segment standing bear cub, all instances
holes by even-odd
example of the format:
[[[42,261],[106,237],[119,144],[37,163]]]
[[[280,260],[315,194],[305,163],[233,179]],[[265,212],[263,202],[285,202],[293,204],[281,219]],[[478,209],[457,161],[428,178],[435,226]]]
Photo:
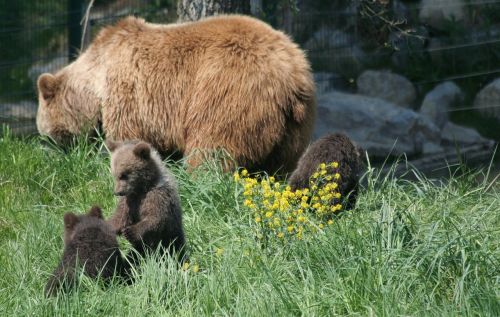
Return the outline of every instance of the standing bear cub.
[[[240,165],[255,170],[290,172],[310,140],[316,109],[314,84],[310,66],[303,51],[285,34],[254,18],[235,15],[223,15],[192,22],[166,25],[147,23],[143,19],[128,17],[111,26],[102,28],[88,48],[73,62],[54,74],[44,73],[38,79],[39,106],[36,120],[38,131],[62,143],[75,135],[88,133],[100,125],[110,140],[141,139],[153,145],[161,154],[180,153],[188,157],[191,166],[199,165],[209,151],[223,149]]]
[[[118,275],[125,273],[127,264],[120,254],[119,247],[115,234],[110,225],[103,220],[102,212],[99,207],[93,206],[87,214],[78,216],[73,213],[66,213],[64,216],[64,241],[65,247],[61,261],[46,285],[45,292],[46,296],[52,296],[56,295],[59,289],[68,289],[74,285],[76,278],[77,266],[83,266],[83,270],[86,275],[92,278],[100,277],[105,280],[111,279],[115,274]]]
[[[356,202],[359,178],[359,174],[361,170],[361,160],[359,150],[345,134],[337,133],[333,133],[322,137],[311,144],[299,160],[297,168],[292,174],[289,179],[289,184],[293,190],[309,187],[309,182],[311,177],[317,170],[318,166],[322,163],[339,162],[338,172],[340,175],[340,180],[338,181],[339,191],[342,197],[347,198],[345,209],[350,209],[354,207]]]
[[[176,253],[180,261],[184,260],[185,238],[183,228],[181,207],[176,185],[173,178],[163,165],[158,153],[146,142],[134,141],[121,143],[107,140],[106,144],[111,153],[111,170],[115,180],[115,195],[120,196],[115,213],[108,221],[116,233],[122,234],[142,256],[149,250],[153,250],[160,246],[169,253]]]

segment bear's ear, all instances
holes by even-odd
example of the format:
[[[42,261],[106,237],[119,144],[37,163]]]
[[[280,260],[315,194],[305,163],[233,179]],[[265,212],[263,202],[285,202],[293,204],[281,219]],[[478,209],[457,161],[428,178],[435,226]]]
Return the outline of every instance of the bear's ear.
[[[150,157],[151,148],[150,148],[149,144],[148,144],[144,142],[140,142],[134,147],[133,152],[134,154],[139,157],[143,159],[149,159]]]
[[[45,73],[41,75],[40,76],[37,83],[38,89],[42,96],[45,101],[47,101],[53,98],[54,97],[59,83],[57,78],[53,75],[49,73]]]
[[[79,221],[77,216],[73,213],[69,212],[71,213],[66,213],[64,216],[64,223],[65,229],[70,230],[74,228],[74,227],[78,222]]]
[[[113,152],[122,144],[119,142],[115,142],[111,140],[106,140],[105,143],[106,147],[110,150],[109,151]]]
[[[87,215],[89,216],[98,218],[103,219],[102,210],[99,206],[95,205],[96,206],[92,206],[92,208],[88,211]]]

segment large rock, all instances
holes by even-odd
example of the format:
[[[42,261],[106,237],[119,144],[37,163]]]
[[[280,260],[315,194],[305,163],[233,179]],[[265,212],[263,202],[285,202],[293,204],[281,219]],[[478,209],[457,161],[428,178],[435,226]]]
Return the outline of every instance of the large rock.
[[[320,94],[321,93],[325,93],[334,90],[340,91],[344,91],[349,89],[349,85],[347,81],[341,76],[335,73],[321,72],[316,72],[313,74],[316,87],[316,93]]]
[[[442,128],[448,122],[448,112],[452,106],[463,102],[464,95],[461,89],[454,82],[445,82],[438,85],[425,96],[420,109],[420,113],[433,121],[438,127]]]
[[[422,0],[420,6],[420,11],[419,15],[420,21],[433,27],[437,29],[444,29],[450,21],[454,21],[461,22],[465,20],[465,6],[466,4],[464,0]]]
[[[474,101],[474,107],[482,114],[486,116],[495,118],[500,122],[500,78],[498,78],[490,83],[477,94]]]
[[[403,76],[386,71],[379,71],[367,70],[360,75],[357,80],[358,93],[367,96],[376,97],[403,107],[411,107],[416,98],[416,91],[412,83]]]
[[[329,26],[323,26],[315,32],[310,39],[305,42],[304,47],[308,52],[308,56],[316,69],[320,69],[324,71],[338,73],[346,77],[351,77],[358,74],[364,66],[367,56],[357,42],[354,36],[350,34]]]
[[[494,141],[484,138],[475,130],[471,128],[462,127],[451,122],[447,122],[443,128],[442,133],[442,144],[445,145],[452,145],[450,146],[459,145],[484,144],[490,144],[494,142]]]
[[[28,135],[35,134],[37,131],[35,122],[37,110],[37,103],[30,101],[21,101],[17,103],[4,103],[0,104],[0,126],[5,125],[9,126],[10,130],[13,135]]]
[[[37,107],[37,103],[30,101],[21,101],[17,103],[4,103],[0,104],[0,112],[2,120],[8,120],[13,122],[20,121],[30,120],[34,121],[36,119]]]
[[[318,96],[318,110],[317,121],[314,134],[316,138],[330,132],[342,131],[346,133],[358,144],[366,150],[373,156],[384,157],[390,154],[397,155],[405,153],[410,157],[424,152],[424,144],[428,143],[439,144],[440,140],[440,130],[430,120],[411,110],[400,107],[380,99],[338,92],[332,92]]]

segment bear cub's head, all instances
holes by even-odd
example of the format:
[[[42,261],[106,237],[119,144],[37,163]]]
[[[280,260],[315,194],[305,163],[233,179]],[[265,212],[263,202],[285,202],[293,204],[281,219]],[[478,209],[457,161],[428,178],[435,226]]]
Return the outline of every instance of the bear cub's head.
[[[73,240],[76,230],[77,226],[97,226],[104,221],[101,208],[97,206],[93,206],[85,215],[77,215],[71,212],[64,214],[64,242],[66,246]]]
[[[114,194],[118,196],[130,196],[139,195],[147,192],[161,181],[162,177],[162,165],[161,160],[158,154],[151,145],[142,141],[115,142],[107,140],[106,145],[111,152],[111,170],[112,174],[115,179],[115,183]]]

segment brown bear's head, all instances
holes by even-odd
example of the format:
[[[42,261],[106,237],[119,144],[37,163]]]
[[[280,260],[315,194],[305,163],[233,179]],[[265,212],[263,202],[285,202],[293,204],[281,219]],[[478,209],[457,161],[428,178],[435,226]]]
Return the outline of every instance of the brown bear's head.
[[[140,141],[124,142],[115,142],[107,140],[106,145],[112,153],[111,158],[111,170],[115,180],[115,185],[114,194],[120,196],[124,196],[139,195],[146,192],[158,183],[162,177],[162,164],[158,154],[148,143]]]
[[[38,89],[39,106],[36,121],[38,130],[40,134],[49,136],[58,143],[64,144],[71,140],[73,136],[94,131],[99,119],[99,108],[100,102],[94,93],[82,82],[75,78],[71,78],[69,69],[66,68],[55,75],[45,73],[40,76],[37,83]]]
[[[69,212],[64,215],[64,242],[67,246],[73,239],[76,230],[74,229],[80,224],[88,224],[92,225],[97,221],[104,221],[101,208],[97,206],[93,206],[85,215],[77,215],[73,213]]]

